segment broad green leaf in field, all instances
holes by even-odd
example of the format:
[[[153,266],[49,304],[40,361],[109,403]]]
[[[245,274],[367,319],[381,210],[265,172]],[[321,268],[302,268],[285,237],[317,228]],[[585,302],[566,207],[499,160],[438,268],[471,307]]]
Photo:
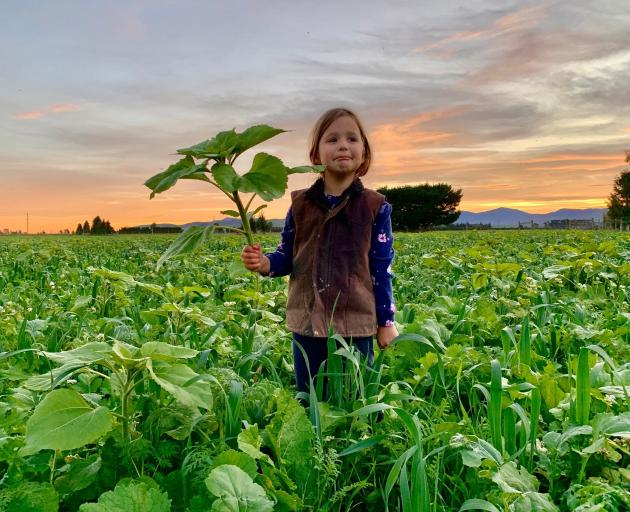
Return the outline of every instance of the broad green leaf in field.
[[[24,387],[33,391],[48,391],[55,387],[59,386],[73,375],[75,371],[87,365],[89,363],[79,362],[67,363],[58,368],[54,368],[49,372],[38,375],[34,375],[26,380],[24,383]]]
[[[114,490],[103,493],[99,498],[97,503],[85,503],[80,506],[79,512],[171,512],[171,501],[166,493],[159,490],[159,489],[144,482],[131,482],[120,482]]]
[[[459,510],[459,512],[478,510],[489,512],[501,512],[496,506],[489,502],[485,500],[477,499],[467,499],[462,505]]]
[[[241,177],[239,184],[239,191],[257,193],[264,201],[270,201],[277,198],[282,197],[287,187],[287,170],[281,160],[274,156],[264,153],[258,153],[254,158],[251,170]]]
[[[67,495],[90,486],[95,480],[101,468],[102,464],[101,458],[95,454],[86,459],[73,460],[65,467],[59,468],[64,473],[54,481],[54,485],[57,491],[63,495]]]
[[[213,460],[210,470],[214,469],[223,465],[233,465],[238,467],[241,469],[253,479],[256,477],[258,469],[256,462],[250,455],[241,451],[231,449],[220,452]]]
[[[287,131],[280,129],[271,127],[267,125],[256,125],[248,128],[238,135],[236,144],[233,150],[234,155],[239,155],[248,149],[265,141],[277,135]]]
[[[214,180],[224,191],[232,193],[238,189],[240,178],[233,167],[230,165],[222,163],[217,163],[212,166],[211,172]]]
[[[451,446],[458,447],[463,444],[466,448],[461,451],[462,460],[463,464],[469,467],[479,467],[485,459],[492,461],[498,466],[503,464],[504,460],[500,452],[496,449],[488,442],[482,439],[465,437],[460,434],[456,434],[451,440]]]
[[[552,363],[549,362],[540,376],[538,380],[538,386],[546,406],[550,409],[557,406],[560,401],[565,397],[566,393],[560,386],[558,382],[558,374]]]
[[[103,278],[110,282],[115,286],[119,287],[126,290],[133,286],[137,286],[140,288],[160,296],[163,296],[163,288],[160,286],[155,284],[139,282],[130,275],[124,272],[111,270],[106,268],[100,268],[96,269],[92,267],[88,268],[88,270],[92,275]]]
[[[117,340],[113,344],[112,350],[117,362],[122,364],[127,368],[140,367],[144,367],[146,358],[141,354],[139,348],[121,341]]]
[[[142,345],[140,352],[143,356],[150,357],[155,361],[156,360],[171,362],[181,359],[189,359],[197,356],[199,352],[196,350],[185,347],[177,346],[162,342],[147,342]]]
[[[522,467],[518,470],[514,462],[510,461],[502,465],[496,473],[492,476],[492,480],[500,487],[503,492],[514,493],[522,493],[532,491],[537,491],[539,483],[535,477],[528,473],[526,469]]]
[[[595,439],[602,435],[630,439],[630,411],[615,415],[609,413],[600,413],[592,420],[593,432],[593,438]]]
[[[80,295],[75,298],[74,303],[71,309],[72,312],[79,314],[81,314],[89,307],[93,300],[92,296],[82,296]]]
[[[238,142],[238,136],[234,130],[219,132],[214,138],[202,142],[190,147],[177,150],[177,153],[186,155],[197,158],[225,158],[233,152],[235,147]]]
[[[57,512],[59,508],[59,496],[57,492],[50,483],[21,481],[17,487],[11,487],[0,489],[0,509],[3,512]]]
[[[187,156],[170,166],[164,171],[155,175],[145,182],[145,185],[152,191],[150,197],[152,198],[157,194],[169,189],[180,179],[196,179],[208,181],[208,178],[204,172],[206,168],[205,165],[201,165],[195,164],[194,160],[191,156]]]
[[[199,247],[207,244],[210,236],[215,229],[215,226],[191,226],[178,236],[159,259],[156,265],[158,269],[169,259],[191,253]]]
[[[234,210],[224,210],[220,212],[221,214],[226,215],[230,217],[236,218],[240,217],[240,215],[238,211]]]
[[[24,456],[33,454],[43,449],[49,449],[62,451],[75,449],[96,441],[110,431],[113,427],[113,416],[107,408],[101,406],[94,408],[77,392],[69,389],[58,389],[50,392],[38,405],[26,425],[26,443],[19,453]]]
[[[314,456],[313,444],[314,434],[312,423],[308,418],[304,409],[286,389],[278,389],[275,396],[278,406],[276,414],[265,430],[263,439],[266,445],[270,447],[278,458],[279,466],[284,468],[298,486],[300,495],[309,495],[315,492],[317,473],[311,461]]]
[[[485,273],[474,273],[471,277],[472,284],[474,289],[477,290],[484,288],[488,285],[488,275]]]
[[[59,352],[43,352],[44,356],[50,360],[62,364],[88,364],[106,360],[111,358],[112,354],[112,346],[104,342],[90,342],[75,349]]]
[[[221,465],[211,471],[205,482],[208,489],[217,499],[212,505],[211,512],[269,512],[273,510],[273,502],[267,497],[263,488],[254,482],[250,476],[238,467],[233,465]]]
[[[545,279],[553,279],[561,275],[565,271],[571,269],[571,267],[566,265],[553,265],[544,269],[542,273]]]
[[[547,494],[535,492],[526,492],[517,499],[511,506],[510,510],[517,512],[558,512],[559,508],[553,503]]]
[[[273,462],[269,456],[261,452],[260,449],[262,445],[262,439],[259,433],[258,426],[256,425],[249,425],[246,429],[240,432],[237,439],[239,449],[255,459],[260,459],[272,465],[273,465]]]
[[[201,380],[193,381],[199,376],[191,368],[183,364],[170,364],[160,361],[152,361],[150,358],[147,362],[147,367],[153,380],[157,383],[180,402],[185,405],[211,410],[213,401],[211,390],[209,383]],[[186,385],[191,380],[192,384]]]

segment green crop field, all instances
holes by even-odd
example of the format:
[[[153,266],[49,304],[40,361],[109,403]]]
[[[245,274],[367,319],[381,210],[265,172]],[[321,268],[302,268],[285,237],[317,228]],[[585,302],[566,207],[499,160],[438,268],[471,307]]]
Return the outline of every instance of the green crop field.
[[[320,388],[296,400],[292,369],[291,336],[284,327],[286,279],[258,279],[240,266],[241,236],[216,235],[203,252],[168,261],[157,272],[155,264],[172,239],[166,236],[0,237],[0,510],[13,511],[313,511],[630,511],[630,236],[613,232],[511,231],[397,235],[394,288],[400,336],[389,350],[378,352],[371,368],[344,341],[330,337],[328,400],[322,400]],[[266,234],[265,247],[273,249],[279,237]]]

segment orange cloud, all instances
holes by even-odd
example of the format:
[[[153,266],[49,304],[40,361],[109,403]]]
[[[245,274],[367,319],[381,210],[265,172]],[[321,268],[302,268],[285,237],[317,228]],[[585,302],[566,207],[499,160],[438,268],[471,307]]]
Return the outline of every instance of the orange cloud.
[[[27,120],[36,119],[44,116],[45,114],[44,112],[40,111],[32,111],[30,112],[26,112],[15,114],[11,117],[14,119],[19,120]]]
[[[543,157],[536,157],[523,160],[522,163],[535,163],[546,162],[544,163],[563,161],[610,161],[612,162],[621,160],[619,154],[611,154],[607,155],[603,154],[571,154],[559,153],[557,154],[550,154]]]
[[[630,127],[627,127],[623,128],[623,131],[628,132],[630,132]]]
[[[54,114],[79,111],[82,108],[76,104],[53,104],[48,107],[44,110],[19,113],[13,115],[12,118],[18,120],[28,120],[37,119],[45,116],[49,114]]]
[[[53,113],[74,112],[80,110],[80,106],[75,104],[55,104],[50,107],[50,111]]]

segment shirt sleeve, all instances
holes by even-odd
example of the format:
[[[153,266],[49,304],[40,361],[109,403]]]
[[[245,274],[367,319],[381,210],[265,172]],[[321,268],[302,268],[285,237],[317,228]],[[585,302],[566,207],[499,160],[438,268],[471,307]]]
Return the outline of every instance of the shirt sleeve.
[[[375,298],[377,322],[379,326],[392,326],[396,309],[393,297],[392,279],[393,279],[392,265],[394,254],[391,218],[392,207],[389,203],[384,202],[375,218],[372,229],[372,236],[369,257],[369,264]]]
[[[264,254],[270,259],[270,271],[267,277],[278,277],[285,276],[291,273],[292,269],[292,264],[293,250],[295,235],[295,227],[291,209],[289,207],[281,235],[281,240],[274,252]]]

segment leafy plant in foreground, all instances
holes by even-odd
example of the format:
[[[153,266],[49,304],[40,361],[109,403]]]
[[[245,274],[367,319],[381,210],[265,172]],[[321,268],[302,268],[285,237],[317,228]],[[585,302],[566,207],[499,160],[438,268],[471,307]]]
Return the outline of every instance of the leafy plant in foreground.
[[[323,166],[303,166],[291,168],[286,167],[279,158],[263,152],[257,153],[253,160],[251,169],[243,175],[238,174],[233,166],[237,158],[247,150],[285,131],[265,125],[255,125],[238,134],[233,130],[220,132],[213,138],[187,148],[176,150],[184,157],[164,171],[150,178],[144,184],[152,191],[150,198],[169,189],[180,179],[193,179],[203,181],[219,189],[233,202],[237,210],[225,210],[220,213],[241,219],[242,229],[221,227],[223,228],[245,234],[248,244],[253,245],[251,218],[266,207],[265,203],[250,211],[254,199],[258,196],[266,202],[282,197],[287,189],[288,175],[296,173],[323,172]],[[203,244],[215,226],[189,228],[176,239],[158,261],[158,267],[166,260],[178,255],[188,253]],[[241,194],[252,194],[246,202]]]

